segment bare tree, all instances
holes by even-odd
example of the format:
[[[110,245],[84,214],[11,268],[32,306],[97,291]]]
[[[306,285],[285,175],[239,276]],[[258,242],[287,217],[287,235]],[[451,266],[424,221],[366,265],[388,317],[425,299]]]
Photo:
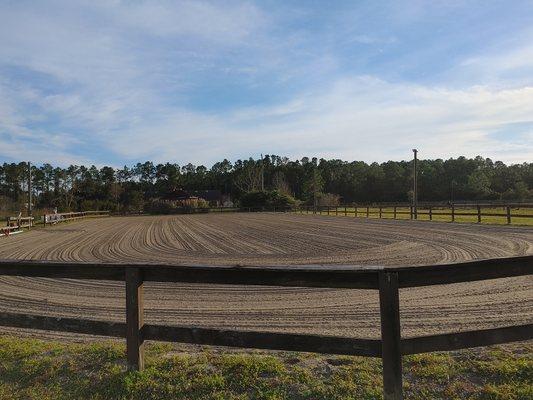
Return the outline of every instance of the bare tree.
[[[237,172],[234,182],[236,187],[245,192],[256,191],[261,188],[261,165],[251,158],[250,160],[244,161],[241,168]]]
[[[287,181],[285,175],[282,171],[276,171],[273,176],[272,181],[273,187],[281,193],[288,195],[292,195],[290,188],[290,186]]]

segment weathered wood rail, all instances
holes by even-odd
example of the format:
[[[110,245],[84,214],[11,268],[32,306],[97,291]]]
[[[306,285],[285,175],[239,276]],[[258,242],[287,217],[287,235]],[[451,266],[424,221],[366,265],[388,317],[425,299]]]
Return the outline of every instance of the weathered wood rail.
[[[34,217],[12,217],[8,216],[6,219],[6,226],[0,226],[0,236],[7,236],[15,232],[19,232],[24,228],[31,229],[32,226],[34,226]]]
[[[383,377],[385,400],[402,399],[402,355],[436,351],[444,351],[533,339],[533,323],[490,329],[407,338],[401,338],[399,289],[404,288],[533,275],[533,255],[517,257],[483,260],[452,264],[407,267],[331,266],[243,267],[85,263],[0,260],[0,275],[35,277],[126,281],[126,321],[121,323],[72,318],[52,317],[0,312],[0,325],[4,326],[59,331],[126,338],[128,367],[140,371],[144,365],[143,345],[146,340],[152,340],[235,347],[381,357],[383,361]],[[225,330],[184,326],[166,326],[143,323],[143,283],[152,281],[219,284],[361,289],[379,290],[381,327],[381,339],[371,339],[315,335]]]

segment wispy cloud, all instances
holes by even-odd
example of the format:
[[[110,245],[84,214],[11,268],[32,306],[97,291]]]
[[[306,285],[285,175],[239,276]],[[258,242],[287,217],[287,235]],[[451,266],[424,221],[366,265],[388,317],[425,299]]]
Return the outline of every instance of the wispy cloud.
[[[233,0],[225,2],[198,1],[160,2],[85,1],[71,2],[56,0],[45,2],[7,2],[0,6],[0,159],[13,160],[30,157],[36,162],[91,162],[117,165],[149,158],[159,161],[210,163],[222,158],[234,158],[269,152],[295,157],[310,155],[372,161],[405,158],[414,144],[425,157],[442,157],[479,154],[516,163],[533,159],[531,138],[533,85],[530,74],[533,33],[522,15],[532,8],[525,3],[515,6],[514,12],[491,5],[478,18],[475,7],[462,5],[428,7],[412,2],[401,12],[395,4],[348,3],[326,8],[305,4],[269,3]],[[504,27],[513,20],[513,31]],[[517,123],[524,127],[517,133]]]
[[[371,77],[361,77],[339,81],[327,90],[323,89],[306,93],[281,106],[242,109],[230,114],[206,114],[169,110],[159,124],[140,124],[127,133],[120,134],[109,144],[120,156],[138,158],[147,155],[157,160],[171,159],[176,152],[182,152],[186,161],[220,158],[219,154],[240,157],[253,153],[268,152],[301,156],[312,154],[349,159],[384,160],[406,156],[414,145],[424,149],[425,156],[436,158],[461,155],[474,156],[480,154],[515,162],[533,158],[533,143],[523,142],[524,136],[509,138],[506,134],[506,127],[519,122],[533,126],[530,107],[533,102],[533,87],[517,89],[493,90],[482,87],[473,87],[462,90],[451,90],[443,88],[385,82]],[[151,131],[157,131],[159,142],[153,142]]]

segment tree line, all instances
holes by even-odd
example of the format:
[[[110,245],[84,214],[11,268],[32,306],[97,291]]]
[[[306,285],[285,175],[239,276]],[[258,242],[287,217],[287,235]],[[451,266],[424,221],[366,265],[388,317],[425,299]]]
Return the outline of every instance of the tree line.
[[[370,164],[360,161],[329,160],[305,157],[297,161],[274,155],[267,155],[260,159],[237,160],[233,163],[225,159],[208,168],[202,165],[197,166],[190,164],[181,166],[175,163],[155,164],[150,161],[120,168],[72,165],[64,168],[45,164],[38,166],[31,166],[32,190],[35,208],[49,209],[56,208],[60,211],[71,211],[95,209],[107,209],[115,211],[136,211],[142,209],[145,203],[179,189],[192,190],[216,189],[227,195],[236,203],[252,192],[275,191],[306,204],[317,202],[335,203],[408,202],[412,195],[413,161],[392,161]],[[418,183],[419,201],[499,200],[522,201],[533,198],[533,163],[510,164],[479,157],[471,158],[464,157],[432,160],[418,160]],[[26,162],[14,163],[3,163],[0,167],[0,207],[5,211],[23,210],[27,201],[28,166]]]

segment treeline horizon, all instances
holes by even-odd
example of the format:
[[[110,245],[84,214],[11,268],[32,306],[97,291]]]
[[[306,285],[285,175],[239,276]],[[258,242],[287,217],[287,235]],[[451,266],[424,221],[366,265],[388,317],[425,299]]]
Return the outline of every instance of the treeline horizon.
[[[312,204],[316,196],[333,197],[344,203],[408,202],[412,197],[413,161],[389,161],[381,163],[374,162],[331,160],[304,157],[300,161],[274,155],[267,155],[260,159],[237,160],[233,163],[225,159],[208,168],[202,165],[166,163],[155,164],[149,161],[121,168],[70,165],[64,168],[46,163],[38,166],[32,165],[32,191],[34,208],[57,208],[61,211],[70,211],[96,209],[107,209],[115,211],[128,211],[139,210],[148,202],[180,189],[188,191],[209,190],[219,190],[237,203],[247,193],[264,190],[269,191],[275,190],[305,204]],[[492,200],[522,201],[533,199],[533,163],[507,164],[478,156],[474,158],[459,157],[446,159],[418,160],[418,201],[469,201]],[[21,209],[27,201],[28,163],[22,162],[0,164],[0,207],[3,211]]]

